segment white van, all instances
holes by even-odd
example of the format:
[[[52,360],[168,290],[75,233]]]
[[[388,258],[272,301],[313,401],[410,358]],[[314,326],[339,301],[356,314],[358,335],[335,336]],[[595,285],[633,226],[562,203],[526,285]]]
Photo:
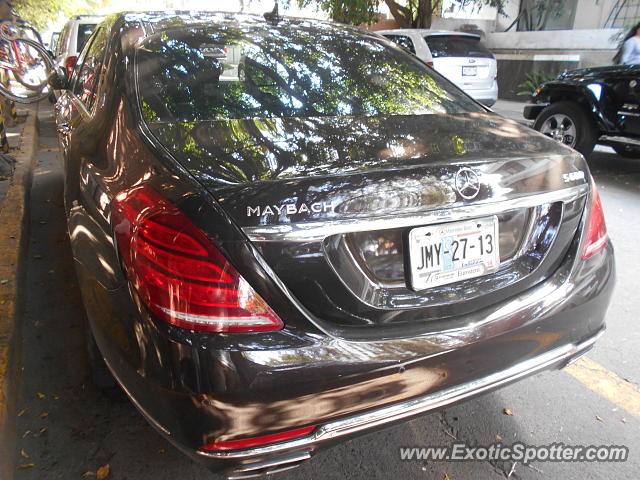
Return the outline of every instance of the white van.
[[[57,64],[64,67],[69,76],[70,75],[80,54],[84,45],[95,29],[98,24],[103,20],[104,16],[90,15],[78,15],[69,19],[61,31],[55,49],[54,54]]]
[[[438,31],[426,29],[395,29],[375,32],[388,38],[413,53],[458,86],[474,99],[488,106],[494,105],[498,97],[497,72],[497,63],[495,57],[482,43],[479,35],[467,33],[450,31]]]

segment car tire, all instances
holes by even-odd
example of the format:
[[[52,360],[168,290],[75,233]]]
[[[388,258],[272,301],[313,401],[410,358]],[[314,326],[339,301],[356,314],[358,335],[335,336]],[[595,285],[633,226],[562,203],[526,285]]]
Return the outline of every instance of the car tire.
[[[569,101],[561,101],[552,104],[544,109],[542,111],[535,120],[533,128],[550,137],[575,149],[586,157],[592,152],[596,143],[598,136],[598,130],[596,124],[590,117],[587,112],[576,103]]]
[[[91,381],[96,387],[102,390],[112,389],[118,385],[108,368],[96,343],[92,333],[91,328],[87,325],[86,337]]]
[[[628,158],[636,159],[640,158],[640,148],[626,145],[620,145],[612,147],[617,154],[623,157]]]

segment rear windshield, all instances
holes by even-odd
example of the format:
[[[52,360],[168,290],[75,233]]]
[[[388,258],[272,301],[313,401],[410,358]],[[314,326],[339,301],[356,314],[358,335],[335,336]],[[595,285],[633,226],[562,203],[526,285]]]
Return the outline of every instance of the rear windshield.
[[[453,113],[479,111],[479,107],[414,57],[376,37],[322,24],[280,22],[277,26],[256,21],[208,27],[187,27],[159,32],[146,39],[138,49],[136,59],[138,95],[146,122],[194,121],[282,117],[351,116],[369,116],[395,114]]]
[[[479,38],[457,35],[433,35],[424,37],[430,50],[433,58],[452,57],[470,57],[493,58],[492,54],[481,42]]]
[[[77,52],[80,53],[82,49],[93,32],[98,24],[78,24],[77,41]]]

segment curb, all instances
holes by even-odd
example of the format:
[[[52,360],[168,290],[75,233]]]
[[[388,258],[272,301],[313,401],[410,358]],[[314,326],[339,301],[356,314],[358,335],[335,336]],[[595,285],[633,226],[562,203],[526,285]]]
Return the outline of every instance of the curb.
[[[38,144],[38,130],[37,111],[30,111],[22,133],[20,150],[16,155],[16,167],[13,178],[0,207],[0,478],[4,480],[12,480],[15,466],[15,443],[17,416],[17,402],[21,373],[21,352],[22,334],[19,320],[21,311],[19,292],[25,275],[23,259],[28,241],[28,217],[29,209],[28,200]]]

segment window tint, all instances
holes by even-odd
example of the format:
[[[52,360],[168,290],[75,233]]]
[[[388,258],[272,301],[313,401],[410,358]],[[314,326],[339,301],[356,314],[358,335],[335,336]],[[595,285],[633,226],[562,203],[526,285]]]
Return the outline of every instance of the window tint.
[[[160,32],[147,38],[139,48],[136,57],[138,88],[142,111],[147,122],[216,120],[285,117],[409,115],[479,111],[475,105],[414,56],[393,48],[379,38],[321,24],[283,22],[276,26],[261,23],[231,24],[212,27],[184,27]]]
[[[457,35],[432,35],[425,37],[433,58],[452,57],[470,57],[493,58],[492,53],[481,43],[479,38]]]
[[[75,72],[74,94],[84,103],[87,109],[91,109],[95,101],[97,87],[100,80],[102,67],[108,41],[108,29],[102,27],[89,41],[91,42],[81,56],[78,62],[79,67]]]
[[[384,36],[388,38],[399,45],[403,47],[409,51],[414,54],[416,53],[415,48],[413,42],[410,37],[403,35],[397,35],[385,34]]]
[[[87,41],[96,28],[97,24],[79,24],[77,34],[77,48],[76,50],[79,54],[82,50]]]

